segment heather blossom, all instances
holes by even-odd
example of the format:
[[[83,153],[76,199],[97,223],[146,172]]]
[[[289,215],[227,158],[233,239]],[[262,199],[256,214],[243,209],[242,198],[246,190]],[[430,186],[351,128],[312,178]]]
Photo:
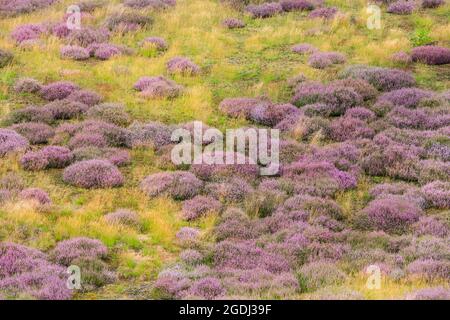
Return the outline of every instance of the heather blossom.
[[[63,180],[67,183],[74,186],[85,188],[106,188],[117,187],[123,185],[124,179],[121,173],[116,166],[107,161],[101,160],[87,160],[75,163],[65,169],[63,175]]]
[[[193,174],[189,172],[176,171],[174,172],[163,172],[150,175],[145,178],[141,183],[141,188],[149,197],[153,197],[161,195],[166,195],[180,200],[192,198],[198,194],[203,186],[203,183]]]
[[[17,44],[19,44],[25,41],[30,40],[38,39],[43,32],[43,28],[39,25],[31,24],[25,24],[27,25],[22,25],[18,27],[11,33],[11,37],[15,40]]]
[[[11,152],[22,151],[28,148],[29,144],[28,140],[24,137],[13,130],[0,128],[0,158]]]
[[[395,14],[403,15],[407,15],[412,13],[413,12],[415,8],[415,3],[414,5],[413,1],[409,1],[399,0],[389,5],[387,12]]]
[[[412,60],[416,62],[422,62],[426,64],[433,65],[441,65],[450,63],[450,49],[445,47],[433,46],[422,46],[414,48],[411,53]]]
[[[200,195],[188,200],[183,203],[183,215],[184,219],[189,220],[193,220],[198,218],[204,215],[209,212],[216,212],[220,211],[221,207],[222,206],[220,202],[211,197],[205,196],[200,196]]]
[[[10,128],[23,136],[28,139],[31,144],[40,144],[47,143],[54,135],[54,129],[50,126],[44,123],[34,122],[24,122],[26,123],[15,124]]]
[[[246,7],[246,11],[250,13],[253,18],[268,18],[280,13],[283,11],[281,4],[276,2],[268,2],[258,5],[250,5]]]
[[[141,96],[148,98],[174,98],[180,95],[183,89],[183,87],[175,82],[162,76],[156,77],[142,77],[134,84],[134,89],[141,92]]]
[[[174,74],[178,73],[184,75],[189,75],[191,76],[196,75],[200,73],[200,68],[188,58],[184,57],[174,57],[167,62],[167,69],[170,74]]]
[[[28,200],[36,201],[38,204],[42,205],[46,205],[51,204],[51,200],[49,196],[46,192],[41,189],[37,188],[29,188],[21,191],[19,196],[23,199]]]
[[[42,98],[48,101],[59,100],[61,100],[67,97],[74,92],[80,89],[79,88],[76,84],[68,81],[61,81],[59,82],[54,82],[47,85],[43,86],[40,92]]]
[[[14,90],[18,93],[37,93],[41,90],[42,86],[40,82],[34,79],[30,78],[22,78],[18,80],[17,80],[14,86]]]
[[[62,58],[66,59],[79,60],[77,61],[85,60],[89,59],[90,56],[88,50],[82,47],[74,45],[69,45],[61,48],[60,53]]]

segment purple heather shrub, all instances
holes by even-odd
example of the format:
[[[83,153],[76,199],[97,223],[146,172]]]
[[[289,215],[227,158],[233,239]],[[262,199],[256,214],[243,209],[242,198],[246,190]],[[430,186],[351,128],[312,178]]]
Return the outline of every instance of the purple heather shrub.
[[[432,287],[428,288],[425,288],[418,290],[412,292],[406,295],[405,299],[408,300],[450,300],[450,289],[442,287]],[[429,0],[425,0],[424,2],[429,2]],[[432,0],[435,1],[437,0]]]
[[[27,152],[27,153],[23,155],[20,161],[21,165],[24,170],[32,171],[36,171],[43,170],[48,166],[48,160],[42,157],[42,155],[38,152]]]
[[[416,108],[420,102],[426,99],[433,98],[434,92],[426,90],[415,88],[403,88],[395,90],[385,93],[378,98],[377,103],[382,102],[389,102],[396,106],[402,106],[408,108]]]
[[[341,259],[346,254],[351,251],[351,245],[346,244],[323,243],[315,241],[309,244],[307,248],[308,252],[308,262],[321,261],[337,261]]]
[[[16,124],[10,127],[10,128],[18,133],[28,139],[31,144],[40,144],[47,143],[54,135],[54,129],[50,126],[46,124],[37,122],[26,122],[24,123]]]
[[[0,3],[0,15],[11,16],[15,16],[19,14],[32,12],[33,11],[44,8],[53,4],[57,0],[2,0]]]
[[[275,126],[286,118],[299,114],[301,113],[298,108],[291,104],[259,104],[250,110],[249,119],[259,124],[270,126]]]
[[[250,15],[254,18],[268,18],[276,15],[281,13],[283,10],[281,4],[276,2],[267,2],[259,5],[249,5],[246,7],[246,11],[250,13]]]
[[[124,182],[124,178],[118,168],[109,162],[104,160],[88,160],[75,163],[65,169],[63,175],[63,180],[67,183],[74,186],[85,188],[108,188],[121,186]]]
[[[428,216],[424,216],[419,219],[412,227],[415,235],[420,236],[429,235],[439,237],[446,237],[449,233],[449,229],[447,225],[437,219],[433,217]]]
[[[88,50],[82,47],[74,45],[69,45],[61,48],[60,52],[61,58],[66,59],[70,59],[80,61],[89,59],[90,56]]]
[[[196,75],[200,73],[200,67],[198,66],[194,63],[188,58],[184,57],[174,57],[167,62],[167,69],[170,74],[174,74],[179,73],[179,74],[192,76]]]
[[[440,181],[434,181],[423,186],[421,190],[429,206],[437,208],[447,209],[450,208],[450,182]]]
[[[246,198],[253,190],[250,184],[247,183],[244,179],[238,178],[232,178],[224,182],[216,183],[210,183],[205,186],[205,189],[208,194],[223,202],[227,202],[234,203],[240,202]]]
[[[154,284],[154,290],[158,299],[180,299],[185,295],[191,284],[191,282],[186,276],[183,272],[176,270],[165,270],[159,274],[157,279]]]
[[[401,51],[392,55],[391,58],[393,62],[406,65],[411,63],[412,62],[412,58],[411,55],[410,55],[405,52]]]
[[[345,117],[351,117],[364,121],[371,121],[377,118],[374,112],[366,108],[362,107],[355,107],[353,108],[348,109],[345,113]]]
[[[36,201],[39,205],[47,205],[51,204],[51,200],[49,196],[46,192],[41,189],[37,188],[27,188],[29,189],[25,189],[20,192],[19,197],[26,200]]]
[[[89,147],[103,148],[107,146],[107,142],[103,135],[99,134],[84,133],[82,132],[75,135],[75,136],[71,138],[68,144],[69,148],[73,150],[75,149]]]
[[[134,89],[141,92],[141,96],[148,98],[174,98],[180,95],[183,90],[183,87],[172,80],[164,78],[162,75],[157,77],[143,77],[138,80],[134,85]]]
[[[337,87],[343,87],[352,88],[355,92],[361,96],[364,101],[372,99],[376,97],[378,93],[377,89],[372,85],[364,79],[359,79],[347,78],[345,79],[341,79],[335,80],[330,83],[330,85]]]
[[[309,13],[308,17],[311,18],[315,18],[330,19],[334,18],[337,13],[339,12],[337,8],[335,7],[322,7],[324,8],[319,8],[315,9]]]
[[[414,261],[407,266],[407,273],[414,276],[424,277],[429,280],[438,278],[447,279],[450,277],[450,262],[447,260],[423,259],[419,259]]]
[[[173,129],[173,126],[168,126],[162,123],[158,122],[151,122],[143,124],[138,123],[134,123],[128,128],[131,132],[131,144],[134,146],[145,145],[149,143],[158,148],[168,145],[172,143],[171,137]]]
[[[102,97],[100,95],[93,91],[87,90],[79,90],[70,94],[67,98],[67,100],[72,101],[78,102],[88,106],[89,107],[91,107],[98,104],[102,101]]]
[[[298,274],[299,283],[302,291],[314,291],[318,289],[323,287],[342,284],[347,278],[346,274],[337,267],[337,265],[330,262],[322,261],[316,261],[304,265],[299,269]]]
[[[207,277],[202,279],[195,281],[192,285],[189,290],[189,294],[195,297],[199,297],[202,299],[211,300],[216,299],[223,295],[225,291],[220,281],[216,278],[211,277]]]
[[[103,103],[95,106],[89,109],[86,114],[87,118],[91,119],[95,119],[107,122],[112,123],[119,126],[124,126],[124,127],[129,125],[131,121],[129,114],[125,111],[125,107],[121,104],[109,103]]]
[[[250,222],[249,216],[239,209],[230,208],[222,214],[219,224],[215,227],[214,232],[215,238],[219,241],[230,239],[250,240],[256,237],[259,233],[258,228],[257,229],[251,221]]]
[[[437,180],[446,181],[450,176],[450,162],[445,162],[433,160],[424,160],[419,162],[420,169],[418,180],[420,184],[425,184]]]
[[[243,117],[247,118],[250,116],[250,112],[254,109],[261,104],[267,105],[271,103],[262,99],[256,98],[251,98],[243,97],[241,98],[227,98],[222,101],[219,106],[219,109],[226,114],[231,117]]]
[[[200,236],[200,232],[199,229],[191,227],[183,227],[176,233],[176,237],[177,241],[184,245],[188,245],[194,243],[198,241]]]
[[[55,36],[61,39],[68,37],[70,35],[71,31],[67,26],[67,22],[65,20],[64,22],[60,22],[53,24],[50,28],[50,33]]]
[[[109,223],[115,225],[122,225],[126,226],[135,227],[139,226],[140,223],[140,219],[138,214],[130,210],[126,209],[119,209],[106,215],[105,216],[105,220]]]
[[[199,251],[191,249],[189,249],[182,251],[180,254],[180,259],[185,263],[188,265],[192,265],[191,266],[199,264],[203,260],[203,256]]]
[[[122,52],[121,48],[115,45],[107,43],[95,43],[90,46],[89,46],[87,50],[92,53],[91,55],[98,59],[103,60],[108,60],[114,56],[116,56],[122,54]]]
[[[413,1],[409,1],[399,0],[389,5],[387,12],[390,13],[401,15],[407,15],[411,14],[414,10],[415,9],[415,5]]]
[[[50,252],[50,256],[52,260],[59,264],[66,266],[71,265],[73,261],[77,259],[84,258],[99,259],[100,260],[106,258],[108,254],[107,248],[100,240],[83,237],[78,237],[58,242],[55,248]]]
[[[367,81],[377,89],[381,91],[389,91],[403,88],[407,87],[411,87],[415,84],[415,80],[411,74],[402,70],[378,67],[369,66],[361,65],[354,65],[346,68],[341,74],[341,78],[351,78],[362,79]]]
[[[14,86],[14,91],[18,93],[37,93],[41,90],[42,86],[37,80],[30,78],[22,78],[17,81],[16,82]]]
[[[151,25],[153,23],[153,19],[147,15],[136,12],[124,11],[126,12],[115,13],[111,15],[106,19],[105,24],[107,28],[111,31],[119,31],[125,33],[125,32],[134,31],[140,28],[144,28]],[[103,41],[95,41],[98,42],[105,42]]]
[[[220,202],[211,197],[198,195],[191,199],[187,200],[183,203],[183,215],[184,219],[189,220],[194,220],[199,218],[203,216],[209,212],[219,212],[222,206]]]
[[[82,117],[89,108],[90,107],[80,102],[73,101],[68,99],[61,100],[56,100],[49,103],[44,106],[44,108],[52,113],[53,119],[58,120],[68,120],[76,118]]]
[[[72,30],[68,38],[68,43],[71,45],[77,45],[85,48],[94,43],[104,43],[109,40],[110,34],[108,30],[103,28],[95,29],[89,27],[87,28],[83,28],[79,30]]]
[[[42,27],[40,25],[30,24],[25,24],[27,25],[22,25],[14,29],[12,33],[11,34],[11,38],[16,41],[17,45],[27,40],[31,40],[38,39],[44,31]]]
[[[146,177],[141,183],[141,188],[147,196],[152,197],[161,195],[165,195],[182,200],[192,198],[198,194],[203,186],[203,183],[193,174],[189,172],[177,171],[172,172],[163,172],[154,174]]]
[[[417,62],[421,62],[430,65],[441,65],[450,63],[450,49],[445,47],[433,46],[421,46],[412,49],[411,55],[413,61]]]
[[[0,128],[0,157],[3,157],[9,153],[26,150],[29,147],[29,143],[27,139],[15,131],[7,129]]]
[[[46,159],[48,163],[46,168],[63,168],[69,165],[72,161],[74,157],[71,151],[67,148],[60,146],[47,146],[38,151],[38,152],[42,158]]]
[[[308,43],[300,43],[302,44],[298,44],[292,47],[292,51],[295,53],[302,54],[310,54],[315,53],[319,50],[317,48],[312,45]]]
[[[303,11],[312,10],[319,6],[323,4],[323,0],[281,0],[280,3],[283,10],[284,11],[288,12],[293,11]]]
[[[395,107],[387,114],[386,118],[389,123],[397,128],[423,129],[424,129],[430,126],[429,116],[425,111],[421,109],[417,109],[413,110],[401,106],[399,107]]]
[[[108,146],[113,147],[131,147],[131,132],[128,130],[110,123],[98,120],[87,120],[80,123],[73,134],[78,133],[88,134],[95,135],[101,135],[107,142]]]
[[[150,8],[153,9],[166,9],[170,7],[172,7],[176,5],[176,0],[125,0],[124,3],[125,6],[130,7],[136,9]]]
[[[65,99],[67,97],[72,93],[80,89],[79,88],[76,84],[68,81],[61,81],[59,82],[54,82],[45,86],[43,86],[40,92],[42,98],[48,101],[59,100]]]
[[[25,297],[43,300],[63,300],[71,298],[72,292],[66,286],[67,276],[65,269],[49,262],[46,255],[37,250],[13,243],[3,242],[0,245],[0,291],[12,297],[21,299]]]
[[[369,127],[365,121],[352,117],[346,117],[344,116],[332,122],[330,126],[331,134],[331,138],[337,141],[342,141],[358,139],[363,138],[372,138],[376,133]]]
[[[308,64],[312,67],[318,69],[323,69],[332,65],[345,63],[346,59],[344,55],[340,53],[336,52],[316,52],[311,55],[308,61]]]
[[[396,196],[390,196],[371,201],[363,211],[362,210],[364,222],[370,228],[376,230],[382,230],[391,233],[404,233],[409,227],[409,226],[419,220],[420,215],[422,214],[422,210],[413,203],[404,198]]]
[[[432,8],[436,8],[444,4],[445,4],[445,0],[422,0],[422,8],[427,8],[425,9]]]
[[[233,242],[226,240],[217,244],[214,249],[214,265],[220,269],[226,268],[245,269],[253,269],[257,267],[275,273],[279,273],[289,271],[290,268],[287,260],[277,253],[271,253],[257,246],[254,242],[250,241]]]
[[[442,238],[430,236],[425,236],[423,237],[414,237],[409,241],[400,246],[396,245],[392,245],[394,250],[400,250],[401,255],[405,257],[409,261],[416,259],[429,259],[442,260],[440,259],[448,260],[448,238]]]
[[[153,46],[156,50],[161,51],[165,51],[167,50],[169,45],[168,44],[165,39],[164,39],[160,37],[147,37],[139,44],[142,46]]]
[[[246,26],[245,22],[239,19],[235,18],[228,18],[222,21],[222,25],[229,29],[243,28]]]
[[[47,109],[43,107],[30,106],[23,108],[12,111],[9,115],[8,121],[11,123],[34,122],[51,123],[53,120],[53,116],[51,112]]]

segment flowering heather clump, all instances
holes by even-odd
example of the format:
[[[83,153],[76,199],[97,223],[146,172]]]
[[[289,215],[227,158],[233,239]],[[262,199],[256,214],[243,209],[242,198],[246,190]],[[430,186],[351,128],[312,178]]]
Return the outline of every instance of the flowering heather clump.
[[[91,160],[95,159],[106,160],[119,167],[127,165],[131,163],[131,157],[128,151],[120,149],[114,148],[99,148],[91,146],[86,146],[88,147],[77,148],[73,150],[73,154],[76,161]]]
[[[108,252],[107,248],[100,240],[83,237],[79,237],[77,238],[71,238],[71,239],[58,242],[55,248],[50,252],[50,256],[52,260],[62,265],[67,266],[71,265],[74,260],[81,258],[103,259],[107,257]]]
[[[42,98],[48,101],[59,100],[61,100],[67,97],[72,93],[80,89],[79,88],[76,84],[68,81],[61,81],[59,82],[54,82],[45,86],[43,86],[39,94],[43,97]]]
[[[389,5],[387,12],[390,13],[402,15],[406,15],[410,14],[414,11],[415,7],[415,5],[412,1],[408,1],[400,0]]]
[[[450,49],[445,47],[433,46],[421,46],[412,49],[411,55],[413,61],[417,62],[421,62],[430,65],[441,65],[450,63]]]
[[[280,13],[283,11],[282,7],[280,3],[274,2],[267,2],[269,3],[265,3],[258,5],[250,5],[246,7],[246,11],[250,13],[253,18],[268,18]]]
[[[68,37],[70,35],[71,31],[67,26],[67,22],[66,21],[64,22],[60,22],[53,24],[50,28],[50,33],[55,36],[61,39]]]
[[[310,18],[317,18],[330,19],[334,18],[337,13],[338,13],[338,9],[335,7],[325,7],[321,8],[318,8],[313,10],[308,16]]]
[[[450,182],[439,181],[435,181],[423,186],[421,190],[426,200],[431,207],[446,209],[450,208]]]
[[[346,279],[346,274],[342,271],[334,264],[329,262],[323,261],[318,261],[316,262],[312,262],[308,264],[303,265],[299,270],[298,274],[299,284],[303,292],[304,291],[314,291],[318,289],[323,287],[342,284]]]
[[[312,67],[318,69],[323,69],[332,65],[345,63],[346,59],[344,55],[337,52],[316,52],[311,55],[308,61],[308,64]]]
[[[28,140],[24,137],[13,130],[0,128],[0,158],[11,152],[22,151],[28,148],[29,144]]]
[[[36,171],[43,170],[47,167],[48,163],[47,159],[43,158],[39,152],[28,152],[24,155],[23,155],[20,161],[21,165],[24,170],[32,171]]]
[[[333,140],[340,141],[352,140],[362,138],[372,138],[376,133],[369,127],[365,121],[352,117],[346,117],[344,116],[332,122],[330,126],[331,133],[331,137]]]
[[[378,67],[367,66],[363,65],[355,65],[347,67],[342,73],[341,76],[344,78],[359,78],[367,81],[371,84],[377,89],[381,91],[389,91],[403,88],[407,87],[411,87],[415,84],[415,80],[411,74],[402,70]]]
[[[161,51],[166,51],[168,48],[168,43],[163,38],[157,37],[147,37],[141,42],[141,46],[151,46],[155,47],[156,50]]]
[[[351,88],[357,93],[361,96],[364,101],[369,100],[375,98],[378,94],[378,92],[376,88],[364,79],[360,79],[346,78],[347,79],[342,79],[331,81],[330,85],[337,87],[342,87]]]
[[[433,98],[434,92],[426,90],[415,88],[404,88],[395,90],[385,93],[378,98],[377,103],[383,102],[387,102],[391,103],[395,106],[402,106],[408,108],[416,108],[420,102],[426,99]]]
[[[346,111],[344,116],[347,117],[352,117],[361,120],[366,121],[370,121],[376,119],[376,116],[374,112],[366,108],[362,107],[354,107],[356,108],[351,108]]]
[[[182,227],[176,234],[176,236],[177,240],[183,243],[189,243],[197,241],[200,235],[200,233],[199,229],[191,227]]]
[[[126,126],[130,124],[131,120],[130,116],[125,110],[124,106],[120,104],[110,103],[103,103],[93,107],[88,110],[86,114],[87,118],[101,120],[107,122],[112,123],[119,126]]]
[[[419,219],[413,226],[414,234],[418,236],[429,235],[439,237],[446,237],[449,233],[449,229],[446,224],[432,217],[424,216]]]
[[[148,8],[155,9],[165,9],[169,7],[172,7],[176,5],[176,0],[125,0],[124,3],[125,6],[130,7],[136,9]]]
[[[416,275],[424,277],[428,279],[434,279],[438,278],[447,279],[450,275],[450,262],[445,260],[423,259],[419,259],[414,261],[407,266],[407,273],[412,275]]]
[[[1,49],[0,50],[0,68],[2,68],[4,67],[12,61],[13,57],[14,56],[10,53]]]
[[[153,19],[146,15],[141,14],[136,12],[123,12],[119,13],[115,13],[111,15],[106,19],[105,24],[108,29],[112,31],[118,31],[125,32],[134,31],[139,28],[143,28],[149,26],[153,23]],[[94,41],[99,43],[105,41]]]
[[[70,59],[80,61],[89,59],[90,56],[88,50],[82,47],[74,45],[69,45],[61,48],[60,52],[61,58],[66,59]]]
[[[108,223],[116,225],[123,225],[133,227],[137,227],[140,223],[140,219],[137,213],[134,212],[126,209],[119,209],[116,211],[105,215],[105,219]]]
[[[195,281],[192,285],[189,291],[189,294],[195,297],[199,297],[203,299],[210,300],[216,299],[225,293],[225,291],[222,286],[220,282],[217,278],[207,277],[202,279]]]
[[[418,179],[419,183],[424,184],[437,180],[445,181],[450,175],[450,163],[446,162],[431,160],[422,160],[419,165],[421,168]]]
[[[161,76],[157,77],[142,77],[135,83],[134,87],[137,91],[141,91],[141,96],[148,98],[174,98],[180,95],[184,87],[169,79],[167,79]]]
[[[391,196],[371,201],[366,208],[364,208],[362,212],[365,216],[365,221],[370,228],[376,230],[381,230],[393,233],[401,233],[407,230],[411,224],[417,221],[422,213],[421,209],[414,204],[404,198]]]
[[[89,108],[88,106],[82,103],[65,99],[61,100],[56,100],[51,102],[44,106],[46,110],[50,111],[54,120],[67,120],[82,117]]]
[[[408,300],[450,300],[450,291],[448,288],[440,287],[429,287],[431,288],[426,288],[418,290],[417,290],[406,295],[405,299]]]
[[[320,1],[314,0],[281,0],[280,3],[283,10],[287,12],[292,11],[300,10],[304,11],[309,10],[313,10],[317,5],[321,5],[323,1],[319,0]]]
[[[310,196],[306,195],[298,195],[290,198],[286,200],[280,208],[279,207],[280,212],[288,212],[301,211],[309,213],[310,216],[316,216],[325,215],[337,220],[343,220],[343,215],[342,210],[337,203],[332,200],[323,198]]]
[[[185,263],[192,266],[197,264],[201,263],[201,262],[203,258],[202,254],[196,250],[188,249],[189,250],[184,250],[184,251],[180,253],[180,259]]]
[[[42,205],[46,205],[51,204],[51,200],[49,196],[46,192],[41,189],[37,188],[27,188],[29,189],[25,189],[20,192],[19,197],[26,200],[30,200],[35,201],[39,204]]]
[[[302,54],[310,54],[314,53],[318,51],[318,49],[312,45],[308,43],[301,43],[303,44],[298,44],[292,47],[292,51],[295,53]]]
[[[121,48],[115,45],[107,43],[94,43],[88,47],[87,51],[89,51],[90,55],[98,59],[103,60],[108,60],[114,56],[116,56],[122,54],[122,52]]]
[[[256,123],[272,127],[275,126],[286,118],[299,114],[301,113],[298,108],[291,104],[259,104],[252,109],[249,114],[248,118]]]
[[[253,191],[253,189],[244,179],[238,178],[233,178],[225,182],[217,183],[210,183],[205,186],[205,189],[208,194],[223,202],[229,202],[234,203],[242,201],[247,195]]]
[[[241,98],[227,98],[222,101],[219,106],[219,109],[226,114],[231,117],[243,117],[248,118],[250,114],[251,110],[252,110],[261,104],[269,104],[269,102],[256,98],[251,98],[243,97]]]
[[[412,57],[408,54],[402,51],[396,53],[391,56],[392,61],[396,63],[404,64],[406,65],[411,63],[412,61]]]
[[[90,147],[103,148],[107,146],[107,142],[105,138],[100,134],[95,134],[79,132],[75,136],[71,138],[68,144],[69,148],[73,150],[79,148]]]
[[[31,24],[25,24],[27,25],[22,25],[13,30],[11,34],[12,39],[16,41],[17,45],[25,41],[30,40],[38,39],[43,32],[43,28],[39,25]]]
[[[222,25],[228,28],[229,29],[243,28],[246,26],[245,22],[239,19],[235,18],[228,18],[222,21]]]
[[[120,171],[114,165],[107,161],[101,160],[88,160],[75,163],[65,169],[63,175],[63,180],[67,183],[74,186],[85,188],[109,188],[123,185],[124,179]]]
[[[185,295],[186,290],[190,288],[191,282],[181,271],[175,270],[167,270],[160,273],[157,279],[154,284],[154,288],[157,298],[162,299],[178,299]]]
[[[163,172],[154,174],[146,177],[141,183],[141,188],[149,197],[153,197],[162,195],[166,195],[180,200],[189,199],[197,195],[203,186],[203,183],[193,174],[189,172],[177,171],[172,172]]]
[[[41,90],[42,86],[37,80],[30,78],[21,78],[15,83],[14,87],[14,91],[18,93],[37,93]]]
[[[33,122],[51,123],[53,120],[53,116],[50,110],[49,110],[44,107],[29,106],[24,108],[13,110],[9,115],[8,122],[14,124],[14,123]]]
[[[436,8],[444,4],[445,4],[445,0],[422,0],[422,8]]]
[[[184,202],[182,212],[183,210],[183,215],[184,219],[189,220],[193,220],[198,218],[210,212],[219,212],[222,206],[220,202],[211,197],[198,195],[191,199]]]
[[[429,117],[424,110],[417,109],[413,110],[402,107],[395,107],[392,111],[387,114],[386,119],[388,122],[397,128],[425,129],[431,126],[429,119]]]
[[[110,36],[109,31],[103,28],[97,29],[89,28],[83,28],[79,30],[72,30],[68,38],[68,43],[71,45],[77,45],[85,48],[94,43],[103,43],[108,41]]]
[[[198,66],[189,59],[184,57],[174,57],[167,62],[167,69],[170,74],[174,74],[178,73],[183,75],[187,75],[191,76],[199,74],[200,70],[199,66]]]
[[[88,106],[89,107],[91,107],[98,104],[102,101],[102,97],[100,95],[93,91],[87,90],[77,90],[79,91],[72,92],[67,98],[67,100],[72,101],[78,102]]]
[[[65,300],[71,298],[72,292],[66,286],[67,276],[65,269],[48,261],[46,255],[37,250],[13,243],[3,242],[0,245],[0,291],[8,296],[20,299],[25,297],[44,300]]]
[[[149,143],[158,148],[168,145],[172,143],[171,138],[173,128],[162,123],[156,122],[151,122],[143,124],[138,123],[134,123],[128,128],[131,132],[131,144],[134,146],[145,145]]]
[[[11,129],[28,139],[31,144],[40,144],[47,143],[49,139],[51,139],[54,135],[54,129],[50,126],[46,124],[42,123],[34,122],[25,122],[27,123],[16,124],[10,127]]]

